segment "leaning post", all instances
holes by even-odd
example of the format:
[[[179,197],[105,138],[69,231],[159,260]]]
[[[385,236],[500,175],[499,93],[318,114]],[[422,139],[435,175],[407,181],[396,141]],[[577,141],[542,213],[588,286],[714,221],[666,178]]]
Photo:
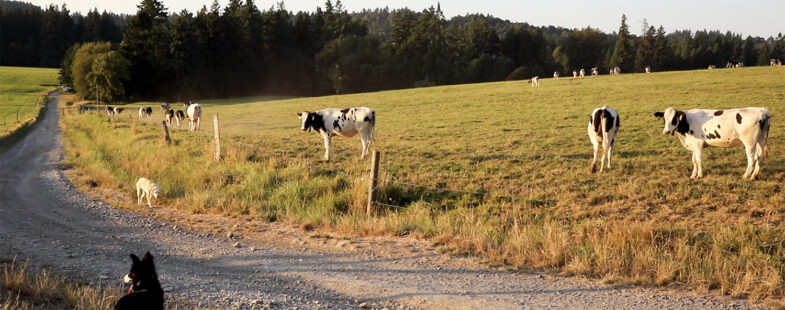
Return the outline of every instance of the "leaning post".
[[[169,134],[168,127],[166,121],[162,121],[162,125],[165,137],[165,139],[167,143],[167,145],[171,144],[171,139]]]

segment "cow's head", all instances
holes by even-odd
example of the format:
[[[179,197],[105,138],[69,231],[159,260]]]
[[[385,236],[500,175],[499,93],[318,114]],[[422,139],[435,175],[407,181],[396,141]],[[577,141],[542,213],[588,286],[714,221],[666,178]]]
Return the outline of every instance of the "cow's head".
[[[309,111],[305,111],[303,112],[297,113],[298,116],[301,120],[301,132],[310,131],[313,126],[314,116],[315,113],[307,112]]]
[[[687,126],[685,113],[674,108],[669,107],[662,112],[655,112],[654,116],[660,118],[664,120],[664,125],[663,134],[668,134],[673,135],[676,131],[682,132],[683,127]]]

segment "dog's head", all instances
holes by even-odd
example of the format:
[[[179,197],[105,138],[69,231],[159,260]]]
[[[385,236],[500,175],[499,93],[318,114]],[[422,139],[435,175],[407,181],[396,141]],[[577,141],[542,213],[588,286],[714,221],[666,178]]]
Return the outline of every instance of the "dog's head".
[[[160,289],[160,284],[158,280],[157,275],[153,261],[153,257],[148,250],[143,256],[141,260],[134,254],[130,254],[132,261],[132,265],[130,271],[124,278],[125,283],[132,283],[128,293],[132,293],[136,291],[158,289]]]
[[[158,186],[155,186],[153,190],[153,197],[157,199],[158,198],[159,198],[161,190],[160,189]]]

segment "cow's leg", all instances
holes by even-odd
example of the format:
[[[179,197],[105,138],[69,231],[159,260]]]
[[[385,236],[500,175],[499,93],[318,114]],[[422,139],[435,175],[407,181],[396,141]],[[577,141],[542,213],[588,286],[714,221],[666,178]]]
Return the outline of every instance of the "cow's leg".
[[[610,145],[608,148],[607,155],[607,168],[611,169],[611,154],[613,146],[614,145]]]
[[[330,150],[331,144],[331,137],[327,134],[323,136],[324,138],[325,155],[324,157],[325,161],[329,161]]]
[[[595,142],[593,145],[593,153],[592,170],[591,168],[592,173],[596,172],[597,169],[596,164],[598,153],[598,146]]]
[[[696,152],[693,151],[691,155],[691,161],[693,164],[693,170],[691,175],[690,178],[695,179],[697,175],[698,164],[697,163],[696,156]]]
[[[747,164],[747,168],[742,178],[746,178],[750,177],[752,180],[752,174],[754,170],[757,159],[756,149],[756,145],[751,143],[744,143],[748,163]]]
[[[701,178],[703,177],[702,164],[702,146],[698,147],[695,147],[694,155],[695,157],[695,164],[694,173],[696,173],[697,171],[696,178]]]
[[[366,156],[368,152],[368,150],[369,142],[367,141],[365,136],[363,135],[361,138],[362,147],[361,158],[362,159],[364,159]]]

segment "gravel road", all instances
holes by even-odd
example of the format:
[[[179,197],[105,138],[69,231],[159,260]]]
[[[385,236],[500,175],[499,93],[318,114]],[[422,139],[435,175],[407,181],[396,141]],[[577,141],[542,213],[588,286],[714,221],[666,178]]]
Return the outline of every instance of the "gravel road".
[[[552,308],[597,309],[743,309],[753,307],[745,301],[643,288],[613,288],[593,281],[490,269],[468,258],[443,256],[424,242],[405,238],[325,238],[271,224],[256,229],[267,237],[236,236],[232,239],[186,228],[141,214],[117,209],[80,192],[71,184],[58,163],[64,155],[56,100],[49,104],[45,117],[29,135],[15,147],[0,156],[0,256],[29,259],[32,264],[46,265],[57,272],[78,277],[92,283],[118,285],[130,265],[129,253],[152,252],[169,302],[175,301],[182,309],[194,306],[236,309],[384,309],[537,309]]]

